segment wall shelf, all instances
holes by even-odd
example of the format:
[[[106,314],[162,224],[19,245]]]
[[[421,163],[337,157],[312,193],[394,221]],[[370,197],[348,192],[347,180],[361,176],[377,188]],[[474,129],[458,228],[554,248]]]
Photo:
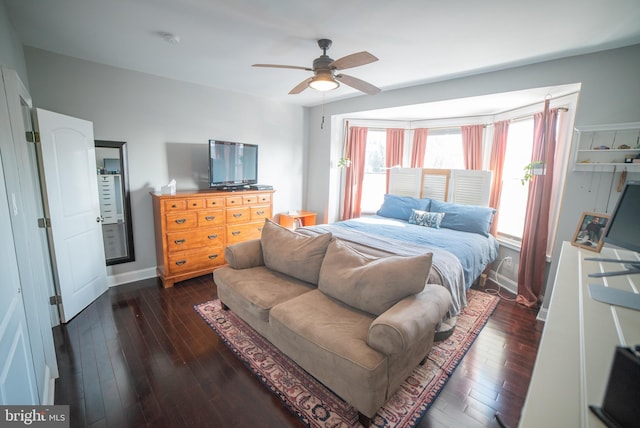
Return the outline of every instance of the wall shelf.
[[[608,172],[615,170],[621,171],[626,170],[640,173],[640,163],[625,161],[625,159],[636,159],[640,157],[640,122],[589,126],[575,129],[575,138],[578,143],[574,164],[574,171]]]

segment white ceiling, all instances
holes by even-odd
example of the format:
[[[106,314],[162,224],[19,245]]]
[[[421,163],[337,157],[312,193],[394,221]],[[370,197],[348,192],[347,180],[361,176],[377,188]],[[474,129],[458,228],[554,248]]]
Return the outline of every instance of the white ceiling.
[[[4,0],[12,23],[25,45],[104,64],[212,87],[276,99],[303,106],[319,105],[323,101],[320,93],[309,88],[298,95],[288,95],[288,91],[311,74],[307,71],[250,67],[256,62],[310,67],[313,59],[322,54],[315,40],[329,37],[334,43],[328,53],[334,59],[366,49],[379,58],[378,62],[347,70],[348,74],[388,90],[568,56],[640,43],[640,0],[539,0],[535,1],[501,0],[402,1],[380,0],[57,0]],[[359,91],[343,86],[325,94],[325,102],[361,95]],[[171,33],[181,38],[178,44],[170,44],[162,38],[161,32]]]

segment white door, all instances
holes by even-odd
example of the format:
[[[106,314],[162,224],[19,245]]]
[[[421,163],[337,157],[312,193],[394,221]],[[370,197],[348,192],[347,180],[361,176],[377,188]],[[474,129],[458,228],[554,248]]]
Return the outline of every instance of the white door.
[[[24,307],[13,238],[8,203],[1,157],[0,158],[0,237],[0,270],[2,277],[0,286],[0,405],[15,405],[40,404],[35,376]]]
[[[44,182],[43,186],[48,214],[51,222],[52,254],[62,303],[61,308],[61,322],[67,322],[107,290],[106,279],[106,268],[96,174],[94,140],[92,123],[87,121],[36,108],[36,126],[40,135],[41,158]]]

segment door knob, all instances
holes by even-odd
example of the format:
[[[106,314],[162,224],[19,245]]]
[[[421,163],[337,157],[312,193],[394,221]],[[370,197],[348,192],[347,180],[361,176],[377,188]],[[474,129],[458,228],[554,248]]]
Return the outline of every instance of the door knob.
[[[96,222],[101,223],[104,221],[104,218],[100,216],[99,216],[96,218]]]

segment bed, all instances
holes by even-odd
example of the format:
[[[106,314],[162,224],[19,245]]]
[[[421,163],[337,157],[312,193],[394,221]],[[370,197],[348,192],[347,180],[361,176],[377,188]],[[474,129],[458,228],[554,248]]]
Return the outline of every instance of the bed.
[[[330,232],[336,237],[346,241],[363,253],[378,256],[395,254],[400,255],[412,255],[433,252],[433,263],[428,282],[444,285],[451,293],[453,302],[448,315],[452,318],[457,316],[466,305],[466,291],[498,255],[498,242],[489,232],[495,211],[491,208],[457,204],[429,199],[394,195],[385,195],[384,203],[376,215],[369,216],[322,225],[308,226],[296,230],[302,234],[313,235]]]

